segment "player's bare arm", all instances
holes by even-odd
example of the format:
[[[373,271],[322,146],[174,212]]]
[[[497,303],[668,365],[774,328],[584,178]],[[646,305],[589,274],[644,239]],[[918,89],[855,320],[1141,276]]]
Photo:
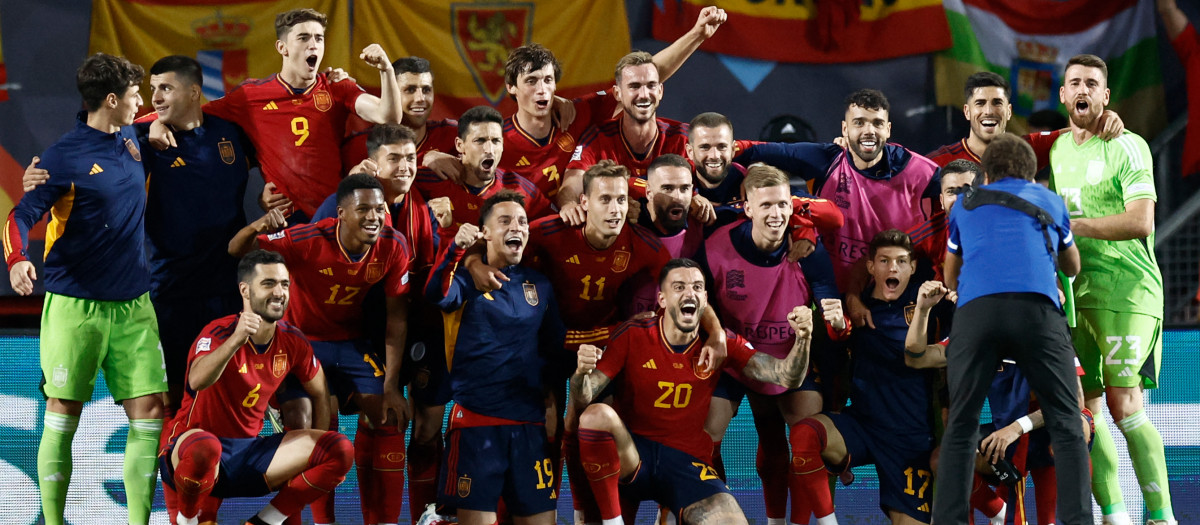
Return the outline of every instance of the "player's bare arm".
[[[561,211],[560,215],[567,224],[572,226],[582,224],[585,220],[585,213],[579,202],[579,197],[583,191],[582,183],[584,170],[576,169],[567,169],[564,173],[559,191],[556,197],[558,206]]]
[[[930,312],[935,305],[953,292],[949,291],[941,281],[927,281],[921,285],[918,294],[916,308],[906,336],[904,353],[906,366],[919,369],[926,368],[940,368],[946,366],[945,346],[938,344],[928,344],[928,324]]]
[[[367,94],[359,96],[355,103],[355,111],[363,119],[376,124],[390,123],[399,124],[403,115],[400,100],[400,89],[399,84],[388,56],[381,46],[377,44],[371,44],[361,52],[360,57],[369,65],[380,70],[381,96],[377,97]]]
[[[714,524],[733,525],[746,524],[747,520],[737,503],[735,497],[728,493],[719,493],[694,503],[683,509],[680,517],[683,522],[698,525]]]
[[[461,184],[464,171],[463,165],[459,156],[437,151],[428,151],[422,157],[422,166],[428,168],[436,174],[439,178]]]
[[[596,369],[597,363],[602,357],[603,351],[594,345],[582,344],[577,353],[577,368],[570,380],[570,402],[576,414],[582,414],[584,409],[590,404],[597,399],[599,395],[610,382],[610,378]]]
[[[867,257],[860,257],[852,266],[850,270],[850,276],[845,296],[846,300],[847,313],[855,327],[867,326],[873,329],[875,328],[870,311],[861,300],[861,294],[868,283],[870,276],[866,268]]]
[[[699,362],[702,371],[711,372],[719,368],[727,356],[727,338],[724,329],[721,325],[714,308],[705,308],[700,320],[700,328],[708,334],[700,353]]]
[[[227,249],[230,254],[236,257],[241,257],[258,247],[257,235],[277,231],[286,226],[286,220],[280,208],[273,208],[262,217],[242,228],[230,241]]]
[[[727,13],[723,10],[712,5],[701,10],[694,27],[667,47],[653,56],[653,61],[659,71],[660,77],[664,81],[673,75],[699,47],[704,41],[713,36],[718,29],[727,19]]]
[[[803,382],[806,376],[810,357],[810,345],[813,326],[812,310],[804,306],[796,306],[788,316],[788,321],[796,334],[793,346],[786,358],[780,359],[762,352],[756,352],[742,371],[746,376],[762,382],[774,383],[789,389],[798,388]]]
[[[407,331],[407,323],[409,304],[407,296],[387,298],[386,303],[387,312],[385,344],[385,365],[383,403],[383,424],[396,424],[399,431],[403,432],[411,416],[408,405],[402,393],[399,379]]]
[[[302,383],[302,387],[308,395],[310,399],[329,399],[330,395],[324,374],[323,369],[318,367],[317,371],[313,378],[307,382]],[[331,413],[330,403],[312,403],[313,416],[311,425],[313,429],[325,431],[329,430]]]
[[[961,272],[962,264],[962,258],[957,254],[948,251],[944,263],[944,284],[947,289],[957,291],[958,279]],[[1076,249],[1076,260],[1078,260],[1078,253]],[[1060,262],[1062,255],[1060,253]],[[1062,270],[1067,273],[1065,269]],[[1074,275],[1069,273],[1067,275]]]
[[[234,353],[262,328],[263,318],[246,307],[240,314],[233,333],[219,346],[213,351],[199,355],[189,364],[188,379],[188,386],[194,391],[200,391],[211,386],[218,380]]]
[[[1078,236],[1110,241],[1118,241],[1145,238],[1154,232],[1155,201],[1147,198],[1135,200],[1126,204],[1124,213],[1101,217],[1072,219],[1070,224],[1072,232]]]

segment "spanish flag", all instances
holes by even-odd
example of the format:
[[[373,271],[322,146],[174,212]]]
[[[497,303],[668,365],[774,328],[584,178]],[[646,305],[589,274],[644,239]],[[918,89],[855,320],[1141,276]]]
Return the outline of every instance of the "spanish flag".
[[[354,0],[353,48],[360,49],[371,43],[381,44],[391,60],[408,56],[417,56],[430,60],[437,97],[433,115],[437,118],[455,118],[470,107],[483,104],[495,106],[504,114],[514,113],[516,106],[505,90],[504,65],[510,50],[528,43],[540,43],[554,52],[564,71],[558,86],[558,95],[569,97],[612,87],[615,63],[631,49],[624,0],[565,1],[559,0],[527,0],[522,2],[476,1],[447,2],[440,0]],[[364,63],[354,62],[350,73],[363,85],[378,90],[378,72]]]
[[[7,82],[7,75],[2,46],[2,36],[0,36],[0,102],[7,101],[9,97],[6,86]]]
[[[280,0],[93,0],[89,53],[102,52],[122,56],[148,69],[157,60],[169,55],[183,55],[195,57],[202,64],[204,79],[204,95],[211,100],[219,97],[248,78],[263,78],[280,71],[281,59],[275,48],[276,38],[274,24],[276,15],[297,7],[295,2]],[[350,60],[350,16],[348,0],[311,0],[307,5],[327,15],[326,46],[322,66],[348,68]]]
[[[950,34],[941,0],[901,0],[879,1],[856,0],[767,1],[727,0],[658,0],[653,19],[653,38],[668,42],[673,41],[689,30],[704,7],[714,5],[727,11],[728,19],[714,36],[701,45],[701,50],[767,61],[802,63],[832,63],[863,62],[931,52],[948,48],[951,44]]]

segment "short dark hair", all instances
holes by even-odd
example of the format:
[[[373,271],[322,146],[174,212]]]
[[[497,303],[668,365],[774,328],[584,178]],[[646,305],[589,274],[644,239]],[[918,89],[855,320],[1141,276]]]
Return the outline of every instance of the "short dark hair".
[[[411,73],[415,74],[428,73],[432,73],[430,63],[427,59],[415,56],[410,56],[397,59],[392,64],[395,74],[399,75],[403,73]]]
[[[1092,54],[1081,54],[1073,56],[1069,61],[1064,69],[1064,83],[1066,80],[1065,71],[1073,65],[1078,65],[1100,69],[1106,82],[1108,78],[1108,69],[1104,60],[1097,56]]]
[[[98,53],[87,58],[77,70],[76,78],[78,90],[88,112],[94,112],[100,109],[108,94],[115,94],[119,98],[124,97],[129,87],[136,86],[142,82],[144,75],[143,68],[122,57]]]
[[[689,129],[693,130],[698,127],[713,128],[717,128],[723,126],[728,126],[732,133],[733,125],[729,118],[719,113],[713,112],[705,112],[695,116],[690,122]]]
[[[618,62],[615,68],[614,75],[615,83],[619,86],[621,82],[622,72],[626,67],[641,66],[639,65],[650,64],[655,65],[656,71],[658,70],[658,66],[653,61],[653,56],[647,52],[635,50],[622,57]]]
[[[562,72],[561,65],[552,52],[547,48],[537,43],[532,43],[512,49],[505,63],[505,84],[511,86],[515,86],[520,75],[541,69],[547,65],[552,65],[556,82],[561,79]]]
[[[941,174],[952,173],[970,173],[976,179],[981,180],[982,169],[980,165],[972,161],[965,159],[955,159],[941,169]]]
[[[670,260],[665,264],[660,272],[658,279],[658,282],[660,289],[671,271],[682,268],[694,268],[699,269],[703,274],[703,270],[697,262],[688,258],[675,258]]]
[[[398,124],[387,123],[383,124],[375,125],[368,134],[367,141],[367,152],[369,157],[374,155],[381,146],[386,145],[393,145],[416,142],[416,134],[411,128]]]
[[[499,112],[494,107],[481,105],[470,108],[458,119],[458,137],[465,139],[470,129],[471,125],[479,123],[495,123],[503,126],[503,118]]]
[[[168,73],[174,73],[189,85],[193,85],[202,84],[203,80],[201,67],[198,61],[191,57],[180,55],[171,55],[160,59],[153,64],[150,70],[150,75],[160,75]]]
[[[651,173],[662,167],[677,167],[686,169],[690,173],[692,169],[692,165],[682,156],[677,154],[669,153],[656,156],[651,162],[647,169],[647,174]]]
[[[628,169],[623,165],[617,163],[610,159],[602,159],[595,164],[589,167],[583,174],[583,194],[588,194],[592,181],[597,178],[618,177],[625,179],[627,182],[630,175]]]
[[[257,266],[269,264],[286,264],[284,257],[277,252],[260,249],[256,249],[243,256],[239,262],[237,268],[237,275],[239,282],[250,283],[257,270]]]
[[[496,205],[505,202],[513,202],[524,208],[525,202],[525,197],[520,193],[510,190],[501,190],[485,200],[480,210],[479,226],[482,228]]]
[[[890,111],[890,106],[886,97],[880,90],[865,88],[853,92],[847,96],[844,102],[847,110],[852,106],[856,106],[867,109],[876,110]]]
[[[349,196],[353,195],[355,191],[363,189],[368,190],[379,190],[382,194],[383,188],[380,182],[373,176],[369,174],[360,172],[349,175],[338,184],[336,194],[336,203],[340,206]]]
[[[1059,130],[1067,127],[1069,123],[1067,117],[1058,111],[1051,109],[1045,109],[1034,112],[1027,119],[1028,126],[1032,128],[1034,127],[1043,128],[1049,130]]]
[[[915,252],[910,237],[903,231],[896,229],[889,229],[880,232],[875,235],[869,244],[869,257],[873,260],[879,248],[890,247],[899,247],[905,249],[911,258]],[[989,144],[989,151],[991,147]]]
[[[985,151],[981,160],[984,172],[989,182],[1011,177],[1030,181],[1034,180],[1037,169],[1037,163],[1036,156],[1031,146],[1023,139],[1011,133],[1005,133],[992,140]]]
[[[973,74],[968,77],[964,86],[964,91],[965,101],[969,102],[975,90],[979,88],[990,87],[998,87],[1003,90],[1007,99],[1011,99],[1011,90],[1008,82],[1000,75],[990,71],[981,71]]]
[[[283,40],[294,26],[305,22],[314,21],[318,23],[324,28],[327,24],[327,15],[310,8],[304,8],[291,10],[278,14],[275,20],[275,29],[278,40]]]

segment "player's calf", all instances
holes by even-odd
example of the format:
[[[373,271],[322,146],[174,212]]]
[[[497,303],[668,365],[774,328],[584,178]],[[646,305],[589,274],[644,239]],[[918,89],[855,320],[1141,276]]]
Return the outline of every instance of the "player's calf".
[[[286,466],[279,469],[292,471],[280,474],[268,468],[267,478],[271,480],[286,479],[285,484],[270,504],[247,522],[256,525],[280,525],[288,517],[298,513],[307,505],[322,495],[330,493],[342,482],[353,463],[353,447],[349,439],[337,432],[330,431],[319,434],[312,446],[306,460],[298,473],[294,467]],[[297,451],[289,448],[285,437],[285,442],[276,454]],[[309,439],[316,431],[304,431],[310,435],[300,439]],[[287,473],[295,473],[288,478]],[[275,459],[271,467],[275,466]]]
[[[833,513],[833,503],[822,453],[828,446],[828,434],[825,423],[815,418],[807,418],[792,426],[789,432],[789,438],[792,454],[788,485],[792,503],[792,508],[789,521],[794,524],[808,523],[810,515],[816,515],[820,524],[836,523]]]
[[[708,525],[712,524],[731,525],[746,525],[748,521],[738,505],[735,498],[729,493],[718,493],[695,503],[683,509],[682,514],[682,521],[690,525]]]
[[[186,433],[177,440],[172,452],[174,465],[173,479],[178,513],[177,521],[181,524],[198,522],[201,504],[214,487],[218,474],[222,450],[222,445],[216,436],[208,432],[197,429]]]

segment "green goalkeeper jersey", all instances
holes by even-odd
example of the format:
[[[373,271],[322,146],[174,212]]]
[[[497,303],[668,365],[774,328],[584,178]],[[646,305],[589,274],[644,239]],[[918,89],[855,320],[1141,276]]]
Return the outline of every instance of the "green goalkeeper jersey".
[[[1071,133],[1062,134],[1052,145],[1050,160],[1052,171],[1051,188],[1064,199],[1071,218],[1095,218],[1123,213],[1127,204],[1138,199],[1156,199],[1150,150],[1144,139],[1133,133],[1127,133],[1108,142],[1094,136],[1081,145],[1076,145]],[[1154,233],[1146,237],[1121,241],[1108,241],[1078,236],[1074,239],[1081,255],[1082,269],[1074,281],[1075,307],[1082,309],[1104,309],[1126,313],[1138,313],[1163,318],[1163,282],[1154,251]]]

